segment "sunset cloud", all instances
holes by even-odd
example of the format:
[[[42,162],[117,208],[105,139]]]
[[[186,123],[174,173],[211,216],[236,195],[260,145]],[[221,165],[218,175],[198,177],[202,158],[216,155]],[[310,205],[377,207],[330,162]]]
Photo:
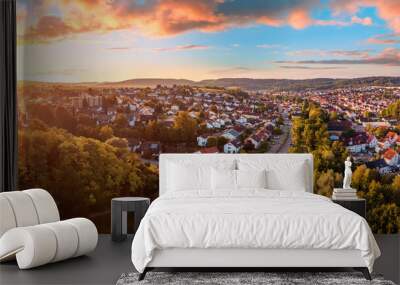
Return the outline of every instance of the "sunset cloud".
[[[396,44],[400,43],[400,34],[381,34],[383,35],[378,35],[367,39],[367,43],[374,44]]]
[[[290,56],[300,57],[309,56],[314,56],[325,57],[329,56],[342,57],[368,57],[369,55],[373,50],[369,49],[361,50],[329,50],[309,49],[305,49],[307,50],[302,50],[288,51],[286,54]]]
[[[359,24],[367,26],[372,25],[372,19],[369,17],[361,18],[357,16],[353,16],[351,19],[351,23]]]
[[[275,1],[241,0],[156,0],[149,1],[129,0],[79,0],[69,1],[47,0],[19,0],[25,2],[29,2],[35,9],[28,10],[33,14],[27,28],[20,36],[20,42],[47,42],[70,37],[76,34],[91,33],[104,33],[112,31],[129,29],[150,36],[171,36],[192,31],[215,32],[239,26],[258,24],[277,27],[286,25],[296,29],[304,29],[310,26],[348,26],[354,24],[371,25],[373,20],[369,17],[360,17],[355,14],[363,7],[376,6],[379,14],[395,32],[400,30],[400,0],[377,0],[333,1],[329,2],[336,14],[346,13],[350,16],[327,19],[315,19],[311,17],[313,9],[320,9],[324,7],[323,1],[311,0]],[[27,17],[22,13],[19,17]]]
[[[299,69],[322,70],[340,69],[342,69],[345,67],[336,67],[324,66],[318,67],[310,66],[292,65],[281,65],[280,68],[287,69]]]
[[[195,50],[201,50],[208,49],[211,47],[204,45],[196,45],[193,44],[189,45],[182,45],[173,47],[159,48],[153,49],[156,51],[162,52],[175,51]]]
[[[274,63],[280,63],[280,64],[284,63],[297,64],[352,64],[368,64],[383,65],[396,66],[400,66],[400,50],[395,48],[387,48],[375,55],[370,55],[357,58],[349,59],[337,59],[315,60],[311,60],[289,61],[277,61]]]
[[[343,0],[336,0],[334,1],[330,1],[330,4],[335,14],[346,13],[350,14],[354,14],[358,12],[361,8],[366,7],[374,7],[377,9],[379,17],[380,17],[387,22],[389,27],[396,32],[400,32],[400,1],[398,0]]]
[[[313,21],[312,20],[309,14],[309,12],[305,9],[296,9],[290,13],[288,18],[288,22],[293,28],[298,29],[303,29],[307,27],[312,24]]]
[[[133,48],[130,47],[110,47],[105,49],[109,50],[113,50],[117,51],[124,50],[129,50]]]

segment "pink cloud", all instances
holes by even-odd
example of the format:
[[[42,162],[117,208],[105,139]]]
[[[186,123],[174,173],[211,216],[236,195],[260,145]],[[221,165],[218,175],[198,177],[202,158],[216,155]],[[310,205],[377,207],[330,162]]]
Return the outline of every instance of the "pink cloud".
[[[381,34],[383,35],[378,35],[367,39],[367,43],[374,44],[395,44],[400,43],[400,34]]]
[[[346,13],[351,14],[355,14],[360,8],[365,7],[374,7],[378,10],[378,15],[387,22],[390,28],[396,32],[400,32],[400,0],[351,0],[353,1],[345,0],[336,0],[330,2],[335,14]]]
[[[369,17],[362,18],[355,16],[354,15],[351,19],[351,23],[359,24],[363,25],[368,26],[372,25],[372,19]]]
[[[153,50],[161,52],[173,51],[177,51],[194,50],[201,50],[208,49],[211,47],[204,45],[196,45],[193,44],[189,45],[181,45],[173,47],[161,48],[157,48]]]
[[[288,20],[288,24],[295,28],[296,29],[303,29],[307,27],[312,24],[313,21],[312,20],[310,17],[309,12],[304,9],[299,9],[292,11],[289,15]]]
[[[333,64],[337,65],[346,64],[366,64],[381,65],[396,66],[400,66],[400,50],[395,48],[386,48],[379,53],[372,55],[371,54],[353,53],[356,55],[352,58],[346,59],[339,59],[335,58],[333,59],[311,60],[287,61],[278,61],[275,63],[281,63],[302,64],[300,65],[309,64]]]
[[[330,50],[310,49],[306,49],[304,50],[300,50],[290,51],[286,53],[287,55],[292,56],[334,56],[353,57],[365,57],[369,55],[369,54],[373,51],[369,49],[365,50]]]

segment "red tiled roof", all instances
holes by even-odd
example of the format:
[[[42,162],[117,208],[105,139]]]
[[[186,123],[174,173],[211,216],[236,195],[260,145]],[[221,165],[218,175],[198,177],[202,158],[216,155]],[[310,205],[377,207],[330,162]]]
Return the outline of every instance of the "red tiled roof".
[[[385,155],[383,155],[385,159],[389,160],[393,159],[394,156],[395,158],[396,153],[397,155],[396,151],[391,148],[390,148],[383,154]]]
[[[241,146],[241,144],[240,140],[236,139],[230,142],[230,143],[236,147],[237,148]]]
[[[203,148],[199,150],[201,154],[202,153],[204,154],[215,153],[219,153],[219,151],[217,147],[216,146],[212,146],[214,147]]]
[[[386,135],[387,138],[394,138],[397,134],[395,132],[389,131]]]

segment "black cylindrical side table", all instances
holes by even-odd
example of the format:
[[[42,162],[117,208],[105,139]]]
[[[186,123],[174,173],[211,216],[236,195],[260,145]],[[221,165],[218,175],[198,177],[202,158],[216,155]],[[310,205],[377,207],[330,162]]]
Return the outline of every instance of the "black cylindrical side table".
[[[122,241],[126,239],[127,235],[127,212],[134,212],[134,231],[136,232],[141,220],[144,216],[150,204],[150,199],[141,197],[121,197],[119,198],[113,198],[111,202],[111,235],[113,241]]]

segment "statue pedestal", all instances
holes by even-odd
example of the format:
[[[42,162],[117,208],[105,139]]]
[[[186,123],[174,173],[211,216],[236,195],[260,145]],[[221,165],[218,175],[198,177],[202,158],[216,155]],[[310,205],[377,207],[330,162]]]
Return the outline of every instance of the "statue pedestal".
[[[354,188],[334,188],[334,192],[341,192],[345,193],[347,192],[351,193],[356,192],[358,191]]]
[[[358,199],[357,194],[357,190],[352,188],[347,189],[341,188],[334,188],[333,194],[332,197],[333,200],[351,200]]]

